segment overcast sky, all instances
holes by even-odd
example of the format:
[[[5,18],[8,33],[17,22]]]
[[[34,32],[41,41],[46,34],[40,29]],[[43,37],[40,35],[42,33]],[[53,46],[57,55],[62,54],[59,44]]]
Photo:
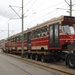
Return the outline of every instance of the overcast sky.
[[[69,9],[69,5],[65,2],[65,0],[24,0],[24,17],[25,15],[24,22],[24,30],[27,30],[25,29],[30,28],[38,24],[48,20],[52,18],[57,17],[63,15],[69,15],[69,12],[66,12],[69,10],[62,10],[65,9]],[[9,36],[13,35],[22,31],[22,30],[21,26],[22,28],[21,20],[19,16],[21,16],[22,9],[21,8],[22,4],[22,0],[1,0],[0,3],[0,39],[3,39],[8,37],[8,23],[9,25]],[[17,15],[9,6],[11,5],[14,10],[19,14]],[[73,11],[72,15],[75,16],[75,11]],[[72,0],[72,3],[75,4],[75,1],[75,0]],[[70,0],[66,0],[69,4],[70,2]],[[75,5],[73,6],[73,10],[75,10]],[[59,8],[61,9],[56,9]]]

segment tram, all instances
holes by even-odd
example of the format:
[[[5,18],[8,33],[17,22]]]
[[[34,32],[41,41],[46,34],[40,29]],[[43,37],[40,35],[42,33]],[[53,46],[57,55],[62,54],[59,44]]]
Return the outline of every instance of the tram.
[[[49,61],[57,61],[66,60],[66,65],[69,65],[69,67],[74,68],[75,68],[75,17],[71,16],[59,16],[61,17],[54,18],[47,21],[43,23],[39,24],[34,27],[31,28],[24,31],[24,56],[27,58],[38,60],[41,60],[43,62],[48,60]],[[18,33],[18,34],[8,37],[7,40],[8,42],[4,44],[6,45],[5,48],[7,51],[8,52],[15,54],[21,54],[22,52],[22,33]]]

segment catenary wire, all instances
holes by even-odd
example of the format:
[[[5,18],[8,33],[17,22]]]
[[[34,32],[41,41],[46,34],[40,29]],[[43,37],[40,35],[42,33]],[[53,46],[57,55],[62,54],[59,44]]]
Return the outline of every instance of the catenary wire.
[[[30,6],[29,10],[31,8]],[[43,16],[42,15],[42,17],[43,17]],[[38,19],[37,18],[37,20],[38,20]]]
[[[25,16],[26,17],[30,15],[33,15],[37,13],[42,12],[48,9],[50,9],[55,6],[61,3],[63,2],[58,3],[56,4],[43,9],[36,12],[34,12]]]
[[[26,12],[28,12],[30,10],[37,1],[37,0],[34,1],[34,2],[27,10],[24,14],[25,16]]]

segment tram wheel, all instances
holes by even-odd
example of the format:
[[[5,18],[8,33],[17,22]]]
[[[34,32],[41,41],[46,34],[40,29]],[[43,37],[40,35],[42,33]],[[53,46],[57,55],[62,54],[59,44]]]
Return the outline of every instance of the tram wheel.
[[[69,55],[67,58],[67,63],[69,67],[75,69],[75,55]]]
[[[35,55],[35,60],[38,60],[38,55]]]
[[[30,59],[35,59],[35,54],[30,54]]]
[[[41,57],[41,61],[44,62],[46,61],[45,56],[43,54]]]
[[[27,52],[26,57],[27,58],[29,58],[29,54]]]

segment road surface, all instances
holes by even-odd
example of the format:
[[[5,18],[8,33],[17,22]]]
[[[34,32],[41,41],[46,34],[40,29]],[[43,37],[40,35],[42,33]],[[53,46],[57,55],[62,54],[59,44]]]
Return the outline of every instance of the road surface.
[[[61,74],[48,70],[41,68],[40,68],[36,66],[34,66],[30,64],[25,61],[23,61],[19,59],[5,55],[1,53],[0,54],[0,75],[64,75],[62,74]]]

